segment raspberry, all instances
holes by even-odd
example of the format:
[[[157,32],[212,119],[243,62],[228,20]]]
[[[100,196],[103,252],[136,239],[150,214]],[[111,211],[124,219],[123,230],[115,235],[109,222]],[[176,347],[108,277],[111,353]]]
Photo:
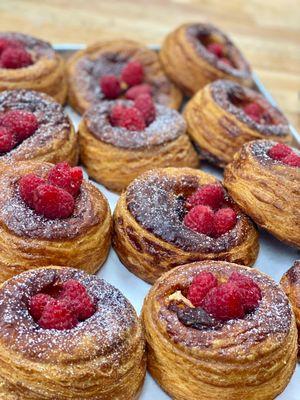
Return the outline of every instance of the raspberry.
[[[235,225],[237,220],[237,214],[233,209],[229,208],[222,208],[215,213],[214,220],[214,233],[217,237],[227,232],[232,229]]]
[[[144,74],[144,72],[142,64],[138,61],[130,61],[123,69],[121,75],[121,79],[130,86],[133,86],[141,84],[143,80]]]
[[[229,61],[231,60],[225,57],[223,57],[219,59],[222,63],[227,65],[231,67],[233,67],[233,65],[231,61]]]
[[[120,95],[121,91],[121,87],[118,78],[113,75],[106,75],[102,77],[101,77],[99,81],[100,86],[102,91],[104,95],[107,99],[115,99]]]
[[[42,314],[47,303],[53,299],[50,296],[46,294],[41,293],[32,297],[29,304],[29,311],[34,320],[37,321],[41,318]]]
[[[33,201],[34,210],[39,214],[49,219],[53,219],[60,218],[60,219],[67,218],[71,216],[74,210],[74,199],[71,194],[64,190],[55,186],[48,184],[45,184],[38,186],[34,192]]]
[[[1,38],[0,41],[0,55],[6,48],[11,47],[9,48],[18,47],[22,47],[23,49],[23,44],[20,42],[16,40],[11,39]]]
[[[256,122],[258,122],[259,123],[263,114],[264,110],[262,109],[260,105],[255,102],[251,102],[253,103],[249,103],[243,107],[244,112],[252,119]]]
[[[10,110],[3,114],[0,119],[0,124],[11,129],[15,134],[17,138],[18,142],[21,142],[32,135],[38,128],[38,123],[37,119],[33,113],[27,111],[19,110]]]
[[[140,131],[144,130],[146,126],[145,123],[142,113],[136,108],[134,107],[130,107],[132,108],[127,108],[123,113],[119,121],[118,126],[125,128],[131,131]]]
[[[11,129],[1,126],[0,127],[0,153],[2,153],[2,154],[10,151],[16,146],[17,142],[15,135]]]
[[[130,88],[126,91],[125,96],[127,99],[134,100],[139,96],[143,94],[147,94],[151,96],[152,94],[152,89],[150,85],[148,84],[139,84],[141,85],[137,85]]]
[[[204,298],[210,290],[218,285],[218,282],[215,276],[211,273],[206,272],[202,272],[195,277],[192,283],[189,287],[187,297],[192,303],[196,307],[200,306]]]
[[[190,196],[188,198],[186,202],[186,207],[189,209],[194,207],[198,205],[205,205],[210,207],[214,209],[217,209],[221,207],[225,200],[224,197],[224,191],[221,185],[215,184],[209,184],[204,186],[203,186]]]
[[[282,143],[278,143],[268,150],[268,156],[275,160],[282,160],[292,152],[292,149],[288,146]]]
[[[3,51],[0,57],[0,64],[2,68],[15,69],[26,67],[32,64],[33,63],[31,55],[23,48],[21,47],[8,47],[3,50]]]
[[[249,312],[254,310],[258,305],[262,297],[260,288],[252,279],[244,275],[237,272],[233,272],[230,277],[229,281],[237,286],[241,295],[242,295],[243,303],[245,312]]]
[[[292,152],[282,160],[283,162],[284,163],[290,166],[296,167],[300,167],[300,156],[293,152]]]
[[[34,208],[34,204],[33,200],[34,196],[34,192],[37,187],[45,183],[46,183],[44,179],[37,176],[33,174],[27,174],[22,177],[19,182],[19,189],[21,197],[26,204],[31,208]]]
[[[45,306],[41,318],[37,321],[42,328],[47,329],[65,330],[74,328],[78,323],[75,313],[69,302],[65,300],[64,301],[60,300],[52,299]]]
[[[109,116],[110,122],[112,126],[119,126],[119,124],[123,116],[127,109],[127,108],[119,104],[116,104],[112,109]]]
[[[156,116],[156,110],[152,98],[149,94],[143,94],[139,96],[134,100],[134,105],[142,114],[146,125],[148,125],[154,121]]]
[[[235,284],[236,283],[228,282],[212,289],[206,296],[202,303],[202,308],[209,314],[218,319],[226,321],[227,320],[244,317],[245,313],[244,314],[243,298],[241,293],[239,289]]]
[[[210,236],[213,232],[214,214],[211,208],[203,205],[196,206],[187,213],[184,219],[184,224],[189,228],[199,233],[202,233]]]
[[[206,48],[209,52],[213,53],[216,57],[221,58],[223,55],[223,45],[219,43],[209,43]]]
[[[71,168],[67,162],[62,162],[54,166],[49,173],[48,178],[48,182],[53,185],[63,189],[69,193],[74,197],[78,195],[83,179],[83,175],[81,167],[77,167]]]

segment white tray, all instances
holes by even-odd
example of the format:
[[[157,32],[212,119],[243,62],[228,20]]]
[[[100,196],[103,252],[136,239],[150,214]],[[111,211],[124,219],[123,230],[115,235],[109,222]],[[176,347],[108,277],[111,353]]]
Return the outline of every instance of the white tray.
[[[112,248],[105,264],[99,272],[98,275],[119,289],[131,302],[139,314],[140,312],[144,299],[151,286],[135,276],[127,270],[119,260]],[[277,240],[265,231],[260,230],[260,250],[258,258],[255,264],[257,268],[271,276],[278,282],[283,274],[293,263],[300,255],[296,249],[289,247]],[[165,400],[170,399],[156,383],[148,373],[139,400]],[[296,370],[287,388],[277,399],[284,400],[299,400],[300,386],[300,367],[298,364]],[[109,191],[101,185],[94,183],[108,199],[112,211],[113,211],[119,196]],[[85,47],[82,45],[66,44],[54,46],[58,51],[67,54]],[[222,175],[220,169],[215,168],[207,164],[203,163],[201,169],[214,175],[222,180]],[[277,105],[255,75],[254,77],[257,87],[272,104]],[[66,110],[72,119],[77,129],[81,117],[67,105]],[[297,141],[300,142],[300,136],[292,126],[292,131]],[[157,46],[150,46],[156,50]]]

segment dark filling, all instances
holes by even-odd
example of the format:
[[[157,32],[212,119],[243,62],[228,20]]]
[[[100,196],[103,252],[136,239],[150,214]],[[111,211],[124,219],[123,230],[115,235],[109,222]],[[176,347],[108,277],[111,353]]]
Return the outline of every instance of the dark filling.
[[[174,303],[170,303],[169,310],[176,313],[179,320],[182,323],[186,326],[199,330],[216,329],[220,328],[225,324],[220,321],[212,317],[201,308],[199,307],[195,308],[187,307],[188,306],[183,307],[179,305]]]

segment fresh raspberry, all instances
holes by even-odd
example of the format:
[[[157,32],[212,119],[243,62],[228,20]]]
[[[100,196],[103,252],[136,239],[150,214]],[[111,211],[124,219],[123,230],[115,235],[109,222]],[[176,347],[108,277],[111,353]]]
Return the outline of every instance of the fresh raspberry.
[[[214,218],[214,233],[217,237],[227,232],[232,229],[235,225],[237,220],[237,214],[233,209],[229,208],[221,208],[215,213]]]
[[[229,282],[231,282],[237,286],[241,295],[242,295],[243,303],[245,312],[249,312],[254,310],[258,305],[262,297],[260,288],[252,279],[242,274],[237,272],[233,272],[229,278]]]
[[[195,277],[192,283],[189,287],[187,297],[195,307],[196,307],[200,306],[204,298],[210,290],[218,285],[218,282],[216,278],[212,273],[206,272],[202,272]]]
[[[109,116],[110,122],[112,126],[119,126],[119,124],[123,116],[126,112],[127,108],[119,104],[116,104],[112,109]]]
[[[61,162],[54,166],[50,171],[48,175],[48,182],[53,185],[63,189],[69,193],[74,197],[78,196],[83,179],[83,173],[81,167],[75,167],[71,168],[67,162]]]
[[[223,55],[223,45],[219,43],[209,43],[206,48],[209,52],[213,53],[216,57],[221,58]]]
[[[26,67],[32,64],[33,63],[31,55],[24,48],[20,47],[8,47],[3,50],[3,51],[0,57],[0,64],[2,68],[15,69]]]
[[[72,307],[69,302],[65,300],[64,301],[60,300],[52,299],[45,306],[41,317],[38,321],[38,323],[42,328],[47,329],[65,330],[74,328],[78,323],[75,313]]]
[[[127,99],[134,100],[139,96],[143,94],[147,94],[151,96],[152,94],[152,89],[150,85],[145,83],[146,84],[142,84],[134,86],[130,88],[126,91],[125,96]]]
[[[155,120],[156,114],[156,110],[152,98],[149,94],[143,94],[139,96],[134,100],[134,105],[142,114],[145,122],[147,126]]]
[[[23,44],[20,42],[16,40],[4,38],[1,38],[0,41],[0,55],[6,48],[11,47],[9,48],[18,47],[22,47],[23,49]]]
[[[261,106],[257,103],[256,102],[252,102],[250,103],[249,103],[243,107],[244,112],[252,119],[256,122],[260,123],[264,111]]]
[[[224,197],[224,191],[220,184],[209,184],[199,188],[197,191],[187,198],[186,205],[187,208],[190,209],[198,205],[205,205],[210,207],[213,209],[217,209],[221,207],[225,200]]]
[[[29,306],[29,311],[34,320],[37,321],[41,318],[44,309],[48,302],[52,300],[51,296],[41,293],[34,296],[30,299]]]
[[[118,78],[113,75],[106,75],[102,77],[101,77],[99,81],[100,86],[102,91],[104,95],[107,99],[115,99],[120,95],[121,91],[121,87]]]
[[[292,152],[292,149],[288,146],[285,144],[282,143],[278,143],[271,148],[270,148],[267,154],[268,154],[268,156],[275,160],[282,160]]]
[[[0,153],[2,154],[10,151],[16,146],[17,142],[16,137],[14,133],[11,129],[6,127],[0,126]]]
[[[34,208],[34,192],[38,186],[39,186],[46,183],[44,179],[33,174],[27,174],[22,177],[19,182],[19,187],[20,195],[23,200],[30,208]]]
[[[227,320],[244,317],[245,313],[244,312],[243,298],[241,293],[239,289],[235,284],[236,283],[228,282],[212,289],[206,296],[202,303],[202,307],[207,313],[211,315],[215,318],[226,321]]]
[[[145,129],[146,125],[142,114],[137,108],[133,107],[129,108],[127,108],[122,115],[120,120],[118,124],[118,126],[125,128],[131,131],[141,131]]]
[[[123,69],[121,75],[121,80],[128,84],[129,86],[133,86],[141,84],[143,80],[144,74],[144,72],[142,64],[138,61],[130,61]]]
[[[199,233],[202,233],[210,236],[213,232],[214,226],[213,227],[214,221],[214,214],[211,208],[203,205],[198,205],[191,209],[186,215],[184,219],[184,224],[189,228]]]
[[[39,214],[49,219],[54,219],[58,218],[60,219],[67,218],[71,216],[74,210],[74,199],[71,194],[66,191],[65,190],[49,184],[45,184],[38,186],[34,192],[33,202],[34,210]]]
[[[296,167],[300,167],[300,156],[293,152],[292,152],[282,160],[282,162],[290,166]]]
[[[37,119],[33,113],[27,111],[21,110],[10,110],[3,114],[0,119],[0,124],[11,129],[15,134],[18,142],[21,142],[32,135],[38,128],[38,123]]]

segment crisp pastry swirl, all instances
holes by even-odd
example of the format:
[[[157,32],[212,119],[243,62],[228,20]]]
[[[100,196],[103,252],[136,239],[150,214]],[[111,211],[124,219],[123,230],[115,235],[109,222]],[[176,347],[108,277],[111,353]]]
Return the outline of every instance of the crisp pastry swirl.
[[[50,267],[26,272],[11,279],[2,286],[0,292],[0,345],[1,351],[0,374],[0,397],[10,400],[42,400],[87,399],[108,400],[135,399],[144,379],[145,371],[144,339],[140,323],[132,306],[119,291],[103,280],[71,268]],[[33,319],[28,311],[28,303],[30,298],[47,287],[65,282],[70,279],[74,279],[81,283],[96,301],[96,311],[93,316],[69,330],[60,331],[51,329],[42,329]]]
[[[32,173],[44,178],[54,165],[47,163],[27,163],[16,163],[13,167],[1,172],[0,179],[0,281],[3,281],[20,272],[38,266],[57,265],[72,266],[84,269],[90,273],[95,273],[106,259],[110,246],[111,217],[108,203],[104,196],[91,183],[83,182],[80,193],[75,202],[75,210],[71,217],[64,219],[58,219],[50,220],[38,214],[27,206],[20,196],[18,183],[21,177],[27,174]]]
[[[121,197],[116,207],[114,215],[114,230],[113,245],[120,259],[128,269],[141,278],[152,283],[163,273],[176,266],[188,262],[205,259],[215,259],[226,260],[250,266],[254,263],[258,252],[258,233],[248,217],[244,215],[228,196],[227,201],[238,214],[237,222],[233,229],[217,238],[193,231],[183,224],[185,199],[194,192],[202,185],[218,183],[217,179],[201,171],[187,168],[165,168],[150,171],[142,175],[131,183]]]
[[[188,23],[180,26],[166,37],[160,52],[160,59],[167,74],[176,85],[188,95],[192,95],[208,83],[218,79],[230,79],[246,85],[251,86],[253,82],[249,65],[237,48],[225,34],[211,24],[203,23]],[[231,65],[225,64],[207,50],[206,45],[211,42],[221,43],[226,49],[227,54],[231,61]]]
[[[247,143],[243,146],[240,151],[235,154],[233,161],[229,164],[225,170],[224,179],[224,184],[232,197],[247,215],[248,215],[259,225],[281,240],[291,245],[298,247],[300,246],[300,215],[299,211],[300,197],[300,168],[298,167],[287,165],[268,156],[268,152],[277,142],[265,140],[258,140]],[[295,149],[294,150],[299,156],[299,151]]]
[[[165,75],[160,65],[157,54],[143,45],[133,41],[120,39],[111,41],[95,43],[84,50],[78,52],[68,61],[69,96],[69,100],[73,108],[77,111],[81,113],[85,111],[94,103],[104,100],[104,96],[99,85],[99,78],[107,74],[119,75],[122,69],[128,62],[133,60],[138,61],[143,65],[145,74],[144,83],[148,83],[152,88],[155,102],[161,104],[174,108],[178,108],[181,104],[182,96],[178,89],[171,83]]]
[[[255,91],[228,80],[219,80],[207,85],[192,98],[187,105],[184,112],[188,128],[188,132],[196,146],[200,156],[217,165],[223,167],[232,160],[234,155],[244,143],[257,139],[268,139],[291,144],[292,138],[287,120],[281,112],[270,104],[262,95]],[[268,121],[261,122],[255,120],[245,113],[244,108],[249,104],[254,104],[258,107],[267,115]]]
[[[207,261],[180,266],[162,276],[151,289],[145,300],[142,312],[142,317],[145,328],[148,347],[148,367],[151,374],[174,400],[196,400],[203,398],[210,400],[225,399],[242,400],[262,399],[260,400],[274,399],[287,385],[296,365],[297,335],[295,319],[285,295],[272,279],[256,270],[243,267],[225,262]],[[236,271],[249,277],[259,286],[262,292],[262,299],[255,311],[240,319],[229,320],[216,329],[196,329],[185,325],[179,320],[176,312],[169,306],[171,295],[178,290],[184,291],[194,277],[203,271],[212,273],[220,279],[228,279],[231,273]]]
[[[13,164],[17,161],[27,161],[27,160],[57,163],[61,161],[67,161],[72,165],[76,165],[78,161],[78,148],[77,137],[72,123],[65,113],[61,105],[45,94],[34,91],[33,90],[10,90],[0,93],[0,114],[8,110],[25,110],[33,113],[37,119],[39,126],[35,133],[9,152],[0,156],[0,163],[9,163]]]
[[[25,34],[10,32],[0,32],[0,39],[6,39],[20,42],[30,54],[33,60],[33,64],[25,68],[12,69],[0,68],[0,91],[11,89],[21,89],[34,90],[48,94],[61,104],[65,102],[67,94],[67,80],[65,76],[64,61],[54,50],[50,44],[44,41]]]

